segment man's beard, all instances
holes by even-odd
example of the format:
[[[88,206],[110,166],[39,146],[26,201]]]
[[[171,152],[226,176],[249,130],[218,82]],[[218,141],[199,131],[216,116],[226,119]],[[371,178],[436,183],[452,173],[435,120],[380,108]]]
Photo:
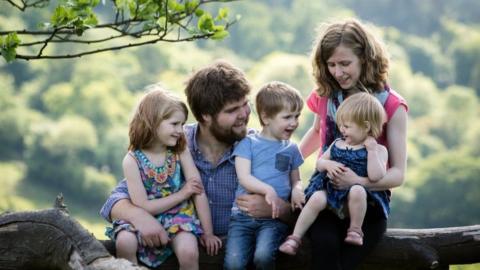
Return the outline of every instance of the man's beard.
[[[234,131],[232,127],[228,129],[221,127],[218,123],[216,119],[214,119],[209,129],[213,136],[219,141],[225,143],[229,145],[233,145],[236,141],[243,139],[246,135],[247,128],[243,129],[240,133]],[[244,121],[248,124],[248,119]]]

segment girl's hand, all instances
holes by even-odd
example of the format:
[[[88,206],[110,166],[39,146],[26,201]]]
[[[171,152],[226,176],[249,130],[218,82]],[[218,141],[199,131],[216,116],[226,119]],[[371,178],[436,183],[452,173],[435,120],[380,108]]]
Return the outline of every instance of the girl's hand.
[[[218,252],[222,246],[222,242],[220,238],[211,233],[203,233],[205,234],[201,235],[200,240],[201,245],[205,247],[208,255],[213,256],[218,254]]]
[[[202,193],[203,193],[203,185],[200,179],[196,178],[190,178],[192,179],[188,179],[185,184],[180,191],[181,192],[183,193],[186,199],[187,199],[194,195],[198,195]]]
[[[367,136],[367,137],[364,142],[364,144],[366,148],[367,151],[376,151],[378,143],[377,143],[376,139],[371,136]]]
[[[322,160],[323,166],[327,172],[327,173],[331,179],[332,179],[343,173],[346,166],[343,164],[335,161],[329,160]]]
[[[301,209],[302,209],[305,202],[305,196],[303,191],[301,187],[294,187],[292,188],[291,199],[291,205],[292,211],[295,211],[296,208]]]
[[[265,195],[265,199],[268,204],[272,207],[272,218],[274,219],[279,217],[280,215],[280,203],[279,201],[280,199],[274,189],[272,187]]]

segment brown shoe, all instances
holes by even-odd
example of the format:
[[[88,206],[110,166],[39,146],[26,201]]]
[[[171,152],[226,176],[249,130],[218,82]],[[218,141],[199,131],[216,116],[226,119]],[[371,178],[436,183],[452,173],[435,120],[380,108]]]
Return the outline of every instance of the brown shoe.
[[[357,229],[349,228],[347,232],[347,235],[344,241],[347,243],[354,245],[361,246],[363,245],[363,231],[362,233],[361,229]]]
[[[285,241],[281,246],[280,244],[279,251],[280,251],[289,255],[293,255],[292,256],[296,254],[302,242],[301,238],[298,237],[293,235],[289,235]]]

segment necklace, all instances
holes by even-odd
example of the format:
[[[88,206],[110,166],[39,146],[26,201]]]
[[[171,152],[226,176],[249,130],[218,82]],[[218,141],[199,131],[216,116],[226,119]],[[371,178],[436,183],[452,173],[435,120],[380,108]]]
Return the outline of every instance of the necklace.
[[[135,154],[142,160],[144,170],[148,178],[153,178],[157,182],[162,184],[166,181],[169,176],[172,176],[175,171],[176,163],[177,159],[175,153],[174,155],[169,148],[166,153],[166,157],[163,166],[157,166],[159,167],[154,166],[143,152],[139,150],[135,150]]]

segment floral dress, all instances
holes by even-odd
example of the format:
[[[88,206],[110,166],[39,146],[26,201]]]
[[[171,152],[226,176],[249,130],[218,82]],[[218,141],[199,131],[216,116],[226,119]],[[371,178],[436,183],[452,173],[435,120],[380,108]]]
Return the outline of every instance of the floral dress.
[[[137,162],[143,184],[147,193],[148,199],[157,199],[166,197],[180,190],[183,186],[185,181],[177,155],[170,150],[167,150],[164,166],[156,167],[150,162],[145,154],[139,150],[128,152]],[[201,235],[203,232],[200,225],[200,222],[196,216],[194,204],[191,200],[187,200],[174,207],[156,216],[156,218],[167,232],[170,238],[174,237],[176,233],[183,231],[190,232],[197,236]],[[167,259],[173,252],[170,246],[162,248],[152,248],[141,245],[140,234],[133,225],[123,220],[115,220],[113,223],[113,228],[107,228],[106,235],[114,240],[119,231],[125,230],[136,233],[139,244],[137,252],[137,256],[140,261],[149,267],[155,268]]]
[[[306,199],[308,200],[315,191],[322,190],[326,190],[327,194],[327,208],[336,213],[339,218],[344,219],[348,214],[346,203],[349,190],[341,190],[335,189],[327,176],[326,170],[321,172],[316,171],[312,177],[309,184],[305,190]],[[355,149],[355,150],[347,148],[343,149],[336,146],[337,139],[333,144],[330,150],[331,160],[333,160],[343,164],[354,171],[358,176],[367,177],[367,161],[368,153],[366,148]],[[382,211],[384,217],[388,218],[390,210],[389,204],[390,200],[390,190],[380,191],[370,191],[366,189],[367,195],[367,203],[373,205],[377,209]]]

